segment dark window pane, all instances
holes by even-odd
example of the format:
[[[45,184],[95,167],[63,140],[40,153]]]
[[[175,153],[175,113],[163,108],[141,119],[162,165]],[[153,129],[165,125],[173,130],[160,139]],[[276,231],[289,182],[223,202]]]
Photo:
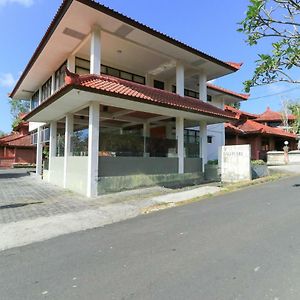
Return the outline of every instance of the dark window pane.
[[[159,89],[164,90],[164,82],[156,80],[154,80],[154,88],[155,88]]]
[[[133,81],[141,84],[145,84],[145,78],[141,76],[135,75],[133,77]]]
[[[116,69],[108,67],[107,70],[107,74],[115,77],[120,77],[120,71]]]
[[[127,80],[132,81],[132,76],[133,78],[132,74],[127,72],[121,71],[120,74],[120,78]]]

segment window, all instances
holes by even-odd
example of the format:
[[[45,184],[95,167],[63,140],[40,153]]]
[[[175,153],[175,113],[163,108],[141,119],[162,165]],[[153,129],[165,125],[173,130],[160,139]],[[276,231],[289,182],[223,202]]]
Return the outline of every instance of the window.
[[[36,131],[32,133],[31,136],[31,143],[32,145],[36,145],[37,143],[37,132]]]
[[[57,90],[64,85],[65,79],[65,72],[66,62],[64,62],[60,68],[55,72],[55,82],[54,87],[55,91]]]
[[[44,84],[42,87],[42,91],[41,100],[42,102],[46,99],[51,95],[51,88],[52,82],[52,78],[50,77]]]
[[[199,99],[199,93],[193,90],[186,89],[185,88],[184,93],[185,96],[194,98]],[[211,95],[207,95],[207,101],[210,102],[212,101],[212,97]],[[172,92],[175,93],[176,93],[176,87],[174,84],[172,87]]]
[[[185,143],[199,143],[199,132],[198,130],[186,129],[184,131],[184,137]]]
[[[35,109],[39,104],[39,90],[37,90],[33,95],[31,101],[31,110]]]
[[[164,90],[164,82],[156,80],[154,80],[154,88],[155,88],[159,89]]]
[[[138,75],[122,70],[111,67],[105,65],[101,65],[101,74],[104,74],[131,81],[141,84],[145,85],[145,77]],[[85,74],[89,74],[90,70],[90,62],[91,61],[76,57],[75,62],[75,72],[80,75]]]
[[[207,136],[207,142],[208,144],[212,144],[213,142],[213,137],[211,136]]]

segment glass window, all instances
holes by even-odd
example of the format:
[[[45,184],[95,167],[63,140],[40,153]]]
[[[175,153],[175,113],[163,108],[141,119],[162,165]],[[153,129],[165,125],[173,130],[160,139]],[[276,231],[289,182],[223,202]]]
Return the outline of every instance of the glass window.
[[[154,80],[154,88],[155,88],[159,89],[164,90],[164,82],[156,80]]]
[[[107,67],[103,65],[101,65],[101,73],[103,74],[107,74]]]
[[[54,87],[55,91],[62,87],[64,85],[65,81],[65,68],[67,63],[65,61],[60,68],[55,72],[55,85]]]
[[[137,83],[144,84],[145,84],[145,77],[140,76],[136,75],[133,76],[133,81]]]
[[[120,77],[120,71],[116,69],[109,67],[107,67],[107,74],[115,77]]]
[[[105,65],[101,65],[101,74],[104,74],[131,81],[142,84],[145,84],[145,77],[138,75],[122,70],[111,67]],[[88,74],[90,71],[90,62],[91,61],[76,57],[75,62],[75,72],[80,75],[84,74]]]
[[[31,110],[35,109],[39,104],[39,90],[38,90],[33,94],[31,102]]]
[[[44,84],[42,87],[42,91],[41,100],[42,102],[46,99],[51,95],[51,88],[52,82],[52,78],[50,77]]]
[[[207,136],[207,143],[212,144],[213,142],[213,137],[211,136]]]
[[[120,76],[121,78],[127,80],[132,81],[133,80],[132,76],[133,78],[132,74],[127,72],[121,71]]]

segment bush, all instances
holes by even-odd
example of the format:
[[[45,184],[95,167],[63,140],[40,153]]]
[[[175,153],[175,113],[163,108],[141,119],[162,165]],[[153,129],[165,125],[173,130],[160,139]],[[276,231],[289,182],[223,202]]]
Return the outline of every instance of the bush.
[[[267,165],[265,164],[267,163],[262,160],[252,160],[251,163],[253,165]]]
[[[218,160],[210,160],[206,163],[209,165],[218,165]]]

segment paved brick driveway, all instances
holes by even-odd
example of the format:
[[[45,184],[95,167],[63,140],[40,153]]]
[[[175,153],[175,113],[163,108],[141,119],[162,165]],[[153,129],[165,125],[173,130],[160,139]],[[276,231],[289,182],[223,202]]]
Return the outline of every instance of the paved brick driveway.
[[[153,187],[130,191],[126,191],[116,194],[103,195],[93,199],[88,198],[50,184],[37,178],[33,175],[28,175],[27,171],[23,169],[0,170],[0,223],[8,223],[15,222],[27,219],[34,219],[40,217],[47,217],[56,215],[82,211],[82,210],[95,209],[115,203],[125,202],[138,199],[140,200],[177,191],[161,187]]]
[[[25,219],[30,219],[43,216],[49,216],[57,214],[80,211],[82,210],[91,208],[91,201],[87,198],[44,182],[27,173],[23,168],[18,170],[0,170],[0,223],[6,223],[13,222]]]

